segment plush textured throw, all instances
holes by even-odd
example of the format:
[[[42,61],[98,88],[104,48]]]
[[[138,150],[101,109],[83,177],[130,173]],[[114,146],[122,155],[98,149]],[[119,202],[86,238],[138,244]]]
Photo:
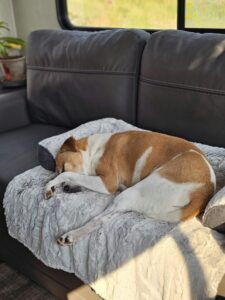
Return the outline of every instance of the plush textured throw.
[[[217,287],[225,271],[225,239],[223,235],[205,227],[196,219],[180,224],[172,224],[145,217],[135,212],[115,213],[95,231],[88,235],[83,236],[77,243],[71,246],[59,246],[56,242],[56,237],[72,229],[78,228],[97,215],[101,214],[107,207],[112,200],[112,197],[86,190],[75,194],[67,194],[58,189],[53,197],[47,201],[43,199],[43,191],[47,182],[56,175],[39,166],[14,178],[8,185],[4,199],[4,205],[7,224],[10,235],[17,239],[31,250],[34,254],[48,266],[74,273],[85,282],[90,284],[101,297],[110,300],[122,300],[127,299],[134,300],[155,299],[173,300],[180,299],[195,300],[211,299],[216,295]],[[127,130],[132,127],[121,121],[107,119],[94,122],[79,127],[79,132],[74,133],[76,137],[92,134],[101,127],[102,132],[110,131]],[[202,146],[202,150],[206,153],[216,172],[217,177],[221,180],[225,177],[221,167],[225,155],[225,151],[211,147]]]

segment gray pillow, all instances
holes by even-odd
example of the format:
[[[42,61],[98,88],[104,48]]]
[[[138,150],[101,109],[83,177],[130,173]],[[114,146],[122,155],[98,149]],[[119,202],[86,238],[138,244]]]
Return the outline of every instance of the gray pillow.
[[[221,232],[225,233],[225,187],[224,187],[216,193],[210,201],[207,206],[203,215],[202,222],[203,220],[203,225]]]

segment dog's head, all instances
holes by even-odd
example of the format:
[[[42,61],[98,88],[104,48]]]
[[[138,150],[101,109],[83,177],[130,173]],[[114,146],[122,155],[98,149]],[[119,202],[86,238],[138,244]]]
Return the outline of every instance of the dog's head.
[[[80,173],[82,174],[83,172],[83,162],[82,151],[85,151],[87,146],[87,139],[85,138],[77,140],[73,137],[70,137],[64,142],[56,156],[56,173],[59,174],[63,172],[68,171]]]

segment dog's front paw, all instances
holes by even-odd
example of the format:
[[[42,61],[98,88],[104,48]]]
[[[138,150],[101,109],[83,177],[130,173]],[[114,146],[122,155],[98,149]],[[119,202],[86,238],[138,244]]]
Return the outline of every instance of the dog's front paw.
[[[47,185],[45,189],[44,196],[46,200],[50,199],[53,195],[55,190],[55,187],[50,185]]]
[[[74,240],[72,235],[68,234],[65,234],[63,235],[57,239],[57,243],[60,245],[70,245],[74,243]]]

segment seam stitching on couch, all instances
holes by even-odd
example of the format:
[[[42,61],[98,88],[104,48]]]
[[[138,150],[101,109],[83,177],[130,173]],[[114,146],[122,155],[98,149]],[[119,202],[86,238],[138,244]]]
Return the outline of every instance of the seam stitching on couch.
[[[176,88],[185,90],[189,90],[197,92],[212,94],[225,95],[225,91],[224,90],[220,90],[210,89],[202,87],[196,87],[183,84],[174,83],[161,81],[149,79],[144,77],[141,77],[140,80],[142,82],[149,83],[147,84],[155,85],[172,88]]]
[[[86,74],[97,74],[95,75],[101,74],[118,75],[127,75],[134,76],[137,74],[134,72],[117,72],[109,71],[87,70],[78,70],[74,69],[58,68],[41,67],[35,66],[29,66],[28,64],[27,69],[32,70],[46,71],[57,72],[69,73]]]

